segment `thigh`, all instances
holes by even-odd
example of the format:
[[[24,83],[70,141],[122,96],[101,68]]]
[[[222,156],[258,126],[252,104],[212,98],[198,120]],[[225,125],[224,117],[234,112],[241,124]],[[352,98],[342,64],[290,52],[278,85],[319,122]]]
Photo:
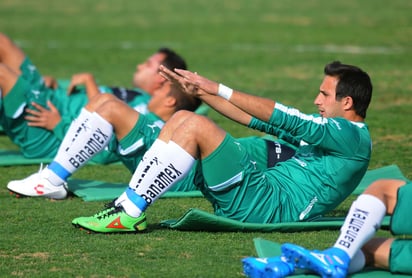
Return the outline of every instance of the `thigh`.
[[[0,34],[0,60],[4,63],[8,65],[13,71],[19,74],[20,74],[20,66],[25,58],[25,55],[23,51],[7,36],[3,34]]]
[[[125,165],[132,173],[134,172],[146,151],[150,148],[154,141],[158,138],[161,128],[152,121],[145,115],[141,115],[137,121],[131,131],[123,138],[119,141],[115,140],[112,140],[109,146],[110,150],[118,152],[121,160]]]
[[[11,69],[10,67],[5,64],[0,64],[0,87],[2,90],[2,96],[4,96],[8,94],[12,89],[16,83],[18,79],[18,74]]]
[[[246,148],[238,141],[228,134],[221,145],[208,157],[198,163],[195,179],[195,184],[212,204],[216,214],[222,216],[243,222],[262,223],[267,223],[280,222],[281,220],[278,207],[284,202],[284,209],[288,211],[287,203],[282,200],[281,192],[277,185],[277,181],[268,181],[263,170],[258,167]]]

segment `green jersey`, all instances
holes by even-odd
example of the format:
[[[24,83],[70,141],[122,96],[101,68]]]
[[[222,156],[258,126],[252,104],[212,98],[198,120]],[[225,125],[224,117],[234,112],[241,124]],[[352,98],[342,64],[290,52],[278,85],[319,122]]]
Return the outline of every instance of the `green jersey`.
[[[307,220],[321,215],[333,209],[345,199],[356,187],[367,170],[371,152],[371,139],[366,123],[351,122],[343,118],[324,118],[319,115],[310,115],[304,114],[295,109],[277,103],[270,120],[266,123],[254,118],[249,126],[266,132],[271,129],[267,127],[272,125],[274,130],[281,129],[297,142],[301,142],[293,157],[264,170],[258,169],[252,164],[250,154],[242,147],[242,143],[228,135],[220,147],[207,158],[202,161],[202,168],[197,170],[202,173],[197,176],[197,184],[208,199],[212,202],[216,214],[245,222],[260,223],[275,223]]]

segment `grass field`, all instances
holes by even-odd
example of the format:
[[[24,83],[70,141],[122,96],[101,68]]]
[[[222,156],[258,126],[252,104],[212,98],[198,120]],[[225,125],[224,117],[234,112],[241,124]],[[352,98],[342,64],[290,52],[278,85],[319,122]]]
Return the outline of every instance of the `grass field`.
[[[412,2],[401,0],[328,1],[318,0],[297,1],[231,0],[222,1],[174,0],[161,2],[121,0],[25,1],[21,0],[1,0],[0,5],[0,30],[15,39],[43,73],[67,79],[76,72],[93,72],[102,84],[129,86],[136,64],[161,46],[170,46],[185,56],[192,70],[232,87],[255,94],[277,99],[286,104],[292,104],[305,112],[314,112],[313,100],[323,75],[323,66],[333,60],[359,65],[371,74],[374,85],[374,95],[367,119],[373,139],[373,153],[370,169],[396,163],[408,178],[412,178],[412,129],[411,125],[412,93]],[[10,197],[5,187],[9,180],[22,178],[38,170],[37,166],[0,167],[0,210],[3,214],[0,221],[0,277],[242,277],[241,257],[255,255],[252,239],[256,237],[277,241],[298,243],[311,248],[325,248],[334,242],[339,231],[322,231],[299,233],[228,233],[180,232],[162,229],[157,225],[161,220],[178,217],[189,208],[194,207],[210,210],[208,203],[202,199],[162,199],[148,210],[149,232],[141,235],[90,235],[73,228],[70,223],[74,217],[93,214],[102,207],[103,202],[84,202],[78,198],[59,201],[40,199],[17,199]],[[87,166],[74,175],[79,178],[127,182],[131,175],[121,166]],[[209,115],[224,128],[236,136],[247,136],[255,133],[227,120],[212,111]],[[336,210],[336,214],[344,215],[353,199],[349,198]],[[0,135],[0,148],[15,148],[4,135]]]

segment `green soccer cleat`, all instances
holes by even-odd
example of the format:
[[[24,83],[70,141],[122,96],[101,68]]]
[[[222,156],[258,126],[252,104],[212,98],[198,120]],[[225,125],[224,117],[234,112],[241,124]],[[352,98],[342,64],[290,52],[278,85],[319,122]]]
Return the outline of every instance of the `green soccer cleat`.
[[[106,213],[110,210],[114,208],[115,206],[115,200],[117,199],[115,199],[110,202],[109,202],[104,205],[104,209],[95,214],[93,217],[98,217]],[[77,224],[79,221],[83,221],[87,219],[87,220],[92,217],[78,217],[74,219],[73,218],[72,223],[75,227],[80,228]]]
[[[89,217],[81,217],[75,218],[72,222],[73,225],[79,228],[98,233],[137,233],[145,231],[147,229],[147,225],[145,213],[143,213],[138,217],[132,217],[126,214],[122,206],[111,206],[106,208],[93,216]]]

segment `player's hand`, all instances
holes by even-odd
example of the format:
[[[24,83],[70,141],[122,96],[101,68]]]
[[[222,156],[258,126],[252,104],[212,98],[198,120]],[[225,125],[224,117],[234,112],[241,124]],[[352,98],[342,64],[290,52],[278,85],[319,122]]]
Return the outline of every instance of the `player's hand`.
[[[58,86],[57,80],[54,77],[50,76],[43,76],[44,83],[46,87],[54,89],[56,89]]]
[[[89,100],[100,93],[99,89],[96,83],[94,76],[90,73],[81,73],[73,75],[70,83],[68,87],[68,96],[76,90],[76,86],[80,86],[81,85],[85,87],[87,96]]]
[[[204,77],[190,71],[186,70],[178,69],[173,70],[179,75],[183,77],[186,82],[186,84],[191,84],[193,88],[199,90],[199,89],[204,92],[211,95],[217,95],[218,91],[218,88],[219,84]]]
[[[178,85],[182,90],[188,94],[198,97],[207,94],[213,94],[206,90],[213,91],[215,86],[217,92],[218,84],[205,78],[198,75],[189,71],[183,70],[178,70],[172,71],[161,65],[159,69],[159,73],[167,79]]]
[[[47,103],[48,109],[34,102],[32,104],[35,109],[36,110],[27,108],[26,111],[28,115],[24,117],[28,122],[28,126],[39,127],[49,130],[53,130],[61,120],[61,116],[59,112],[55,106],[49,101]]]
[[[92,74],[88,73],[77,73],[79,74],[74,74],[71,79],[71,81],[68,87],[67,91],[68,95],[69,95],[75,91],[77,85],[78,86],[85,86],[90,82],[94,82],[94,78]]]

